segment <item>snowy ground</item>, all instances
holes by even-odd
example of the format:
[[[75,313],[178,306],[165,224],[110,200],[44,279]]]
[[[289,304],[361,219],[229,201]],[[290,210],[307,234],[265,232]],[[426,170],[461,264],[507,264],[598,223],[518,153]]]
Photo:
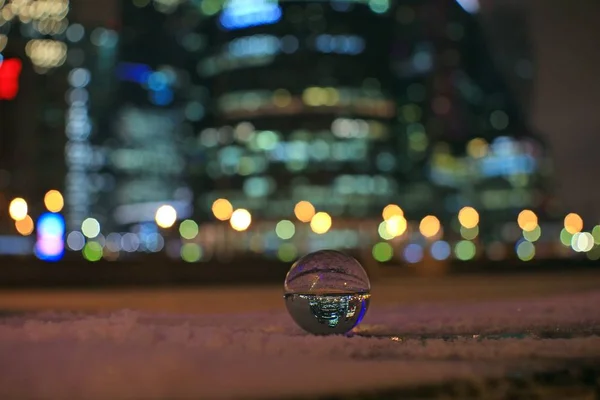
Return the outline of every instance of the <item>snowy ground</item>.
[[[510,372],[526,372],[574,360],[600,359],[600,274],[568,276],[468,277],[433,280],[407,280],[374,285],[372,308],[354,337],[312,337],[299,330],[284,311],[280,288],[190,289],[184,291],[144,290],[80,292],[0,292],[0,308],[10,312],[28,310],[27,314],[9,314],[0,321],[0,398],[15,399],[107,399],[246,398],[261,399],[350,393],[367,390],[418,386],[453,381],[479,382],[487,378],[501,377]],[[123,308],[135,308],[141,311],[118,310]]]

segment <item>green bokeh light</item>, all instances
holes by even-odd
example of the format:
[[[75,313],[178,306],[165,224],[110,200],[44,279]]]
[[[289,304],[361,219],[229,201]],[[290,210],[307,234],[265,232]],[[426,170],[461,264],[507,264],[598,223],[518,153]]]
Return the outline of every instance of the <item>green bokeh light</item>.
[[[389,243],[385,242],[381,242],[374,245],[372,252],[374,259],[380,262],[386,262],[390,260],[393,256],[394,251],[392,247]]]
[[[464,240],[457,243],[454,250],[456,256],[459,260],[466,261],[471,260],[476,254],[476,246],[472,241]]]
[[[385,240],[390,240],[394,238],[394,236],[389,233],[387,228],[387,224],[386,221],[384,221],[380,223],[378,229],[378,233],[381,238]]]
[[[278,237],[284,240],[290,239],[294,236],[295,232],[295,226],[293,222],[288,220],[283,220],[278,222],[276,226],[275,231]]]
[[[541,236],[541,228],[538,224],[533,230],[529,231],[523,231],[523,236],[526,240],[530,242],[534,242],[538,240]]]
[[[222,1],[216,0],[205,0],[200,3],[200,8],[202,13],[207,16],[211,16],[217,14],[220,10],[222,6]]]
[[[182,246],[180,251],[181,257],[184,261],[192,263],[197,262],[201,259],[202,255],[202,249],[199,244],[193,243],[187,243]]]
[[[190,240],[195,238],[198,235],[199,231],[198,225],[195,221],[189,220],[185,220],[180,224],[179,231],[182,238]]]
[[[479,228],[480,227],[476,226],[472,228],[466,228],[463,226],[461,226],[460,229],[461,236],[466,240],[472,240],[476,238],[479,234]]]
[[[369,6],[373,12],[378,13],[384,13],[388,11],[390,7],[390,0],[370,0],[369,2]]]
[[[600,245],[600,225],[596,225],[592,230],[592,232],[591,232],[594,239],[594,241],[596,245]]]
[[[566,246],[570,247],[573,235],[563,228],[560,233],[560,240],[563,245]]]
[[[523,261],[529,261],[533,259],[535,255],[535,248],[534,244],[526,240],[521,242],[517,245],[516,251],[518,258]]]
[[[590,260],[595,261],[600,260],[600,246],[598,245],[596,245],[593,249],[586,253],[587,258]]]
[[[85,259],[92,262],[99,261],[102,257],[103,253],[103,249],[99,242],[92,241],[87,243],[84,247],[82,252]]]
[[[297,248],[292,244],[290,243],[284,243],[279,247],[278,252],[278,257],[281,261],[286,262],[290,262],[296,259],[298,254]]]

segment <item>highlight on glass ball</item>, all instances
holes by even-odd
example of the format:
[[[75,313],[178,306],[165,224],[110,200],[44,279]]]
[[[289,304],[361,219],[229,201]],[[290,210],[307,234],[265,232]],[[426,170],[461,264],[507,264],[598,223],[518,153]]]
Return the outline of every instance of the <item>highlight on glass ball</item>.
[[[304,330],[314,335],[346,334],[357,326],[364,317],[368,309],[370,298],[370,282],[366,272],[359,262],[352,257],[338,251],[330,250],[321,250],[302,257],[293,264],[286,277],[284,287],[284,297],[287,309],[294,321]]]

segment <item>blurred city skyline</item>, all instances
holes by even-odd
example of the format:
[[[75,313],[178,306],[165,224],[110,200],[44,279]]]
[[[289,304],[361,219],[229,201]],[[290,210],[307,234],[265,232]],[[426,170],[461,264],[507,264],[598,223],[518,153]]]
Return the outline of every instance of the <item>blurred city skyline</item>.
[[[501,240],[513,243],[520,258],[532,258],[541,232],[538,221],[562,225],[567,212],[582,214],[587,229],[598,223],[597,189],[593,181],[594,137],[593,86],[577,84],[589,66],[585,62],[559,63],[566,59],[548,51],[560,42],[568,52],[573,46],[553,39],[547,28],[556,21],[559,3],[500,1],[415,1],[362,0],[326,2],[261,2],[210,0],[190,2],[147,0],[72,3],[56,0],[40,16],[30,15],[33,6],[8,2],[3,14],[8,35],[4,80],[19,71],[21,90],[32,104],[2,103],[4,161],[12,173],[12,196],[23,192],[30,204],[11,203],[11,217],[26,212],[19,233],[33,223],[26,209],[39,216],[42,196],[49,188],[64,189],[66,233],[58,219],[39,217],[37,233],[50,232],[44,246],[54,246],[53,237],[68,234],[74,250],[91,244],[99,253],[133,247],[170,248],[160,232],[184,220],[172,247],[199,257],[219,240],[257,252],[270,248],[291,259],[299,252],[327,245],[352,247],[364,237],[376,241],[372,254],[382,262],[392,253],[392,239],[404,235],[404,259],[421,260],[424,248],[432,244],[433,258],[446,254],[448,243],[439,241],[444,233],[462,239],[455,251],[460,259],[473,258],[478,240],[489,251]],[[579,217],[566,217],[559,241],[580,250],[595,242],[589,232],[579,244]],[[581,110],[565,94],[565,81],[579,102],[588,95],[589,116],[574,118]],[[254,233],[240,240],[228,230],[244,231],[252,224]],[[336,222],[330,236],[305,236],[304,227],[319,235],[329,232],[332,217]],[[34,68],[18,61],[24,49]],[[567,72],[572,64],[583,65],[581,74]],[[11,25],[20,26],[20,33],[10,32]],[[397,203],[403,208],[386,214]],[[294,215],[305,225],[290,222]],[[556,242],[559,233],[549,228]],[[285,242],[295,234],[293,246]],[[67,112],[63,127],[60,114]]]
[[[501,53],[515,44],[510,39],[512,26],[504,24],[495,16],[505,8],[516,9],[526,17],[535,63],[535,78],[528,95],[529,103],[527,116],[541,135],[548,138],[555,164],[557,196],[567,209],[575,210],[594,220],[600,219],[600,187],[595,184],[595,174],[581,172],[594,170],[596,159],[596,149],[600,148],[600,115],[594,111],[600,102],[600,79],[593,79],[600,68],[600,55],[595,50],[600,40],[600,27],[597,23],[597,18],[600,14],[600,6],[595,0],[582,0],[575,5],[559,0],[471,0],[466,3],[478,4],[480,21],[491,42]],[[108,0],[100,2],[93,0],[80,0],[73,10],[73,18],[85,25],[118,26],[120,0]],[[568,107],[565,107],[565,96],[569,96]],[[572,161],[576,153],[578,162]]]
[[[596,176],[592,172],[597,165],[596,154],[600,146],[600,114],[595,111],[600,102],[600,79],[595,78],[600,66],[600,54],[596,50],[600,42],[600,25],[596,24],[600,13],[600,4],[593,0],[582,0],[575,4],[559,0],[470,0],[466,2],[479,5],[479,17],[483,27],[495,49],[501,51],[509,51],[515,44],[512,26],[505,24],[497,15],[506,9],[516,9],[525,16],[535,62],[535,78],[530,88],[531,92],[525,95],[530,102],[527,117],[539,133],[548,139],[555,165],[557,196],[566,208],[577,212],[596,221],[600,220],[600,186],[596,184]],[[108,0],[100,3],[94,0],[81,0],[82,6],[74,9],[77,18],[83,23],[114,23],[120,0]]]

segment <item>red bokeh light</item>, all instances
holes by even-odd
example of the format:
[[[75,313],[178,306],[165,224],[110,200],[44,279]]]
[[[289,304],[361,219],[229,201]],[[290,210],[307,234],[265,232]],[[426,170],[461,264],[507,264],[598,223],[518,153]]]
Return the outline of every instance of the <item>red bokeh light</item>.
[[[22,68],[22,62],[18,59],[14,58],[12,59],[6,59],[0,62],[0,100],[10,100],[15,98],[19,89],[19,78]]]

